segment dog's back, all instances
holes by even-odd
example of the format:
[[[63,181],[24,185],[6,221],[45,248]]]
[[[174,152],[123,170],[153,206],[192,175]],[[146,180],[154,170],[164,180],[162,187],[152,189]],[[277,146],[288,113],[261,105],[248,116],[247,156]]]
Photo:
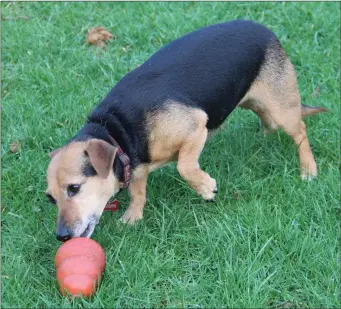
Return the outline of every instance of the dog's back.
[[[231,22],[223,23],[205,27],[169,43],[153,55],[142,65],[121,79],[104,101],[108,103],[114,100],[124,100],[125,104],[133,104],[135,110],[140,108],[144,111],[157,109],[168,100],[179,102],[187,105],[201,108],[209,115],[207,126],[209,130],[218,127],[243,97],[256,77],[264,60],[267,47],[271,42],[278,42],[274,34],[267,28],[251,21],[236,20]]]

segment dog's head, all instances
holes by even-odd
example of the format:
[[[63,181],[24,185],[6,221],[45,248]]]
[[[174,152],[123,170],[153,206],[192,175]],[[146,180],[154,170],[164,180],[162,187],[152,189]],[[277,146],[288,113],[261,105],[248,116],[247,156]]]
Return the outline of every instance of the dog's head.
[[[111,196],[119,191],[120,187],[119,181],[115,176],[113,170],[113,164],[116,154],[117,148],[102,140],[98,139],[90,139],[86,141],[75,141],[50,153],[51,160],[47,172],[47,180],[48,186],[46,194],[50,201],[57,204],[58,210],[57,233],[57,239],[63,241],[73,237],[90,237],[104,209],[107,202]]]

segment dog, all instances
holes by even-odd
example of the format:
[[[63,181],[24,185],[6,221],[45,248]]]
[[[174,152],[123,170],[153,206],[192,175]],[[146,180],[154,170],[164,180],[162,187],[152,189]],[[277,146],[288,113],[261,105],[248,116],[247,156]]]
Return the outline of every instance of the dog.
[[[274,33],[264,26],[252,21],[236,20],[202,28],[169,43],[154,54],[143,64],[127,74],[116,84],[103,100],[90,114],[85,125],[62,147],[51,152],[47,176],[48,187],[46,193],[50,201],[58,205],[57,240],[65,241],[73,237],[91,237],[108,200],[122,188],[128,188],[131,198],[129,206],[120,221],[131,224],[143,218],[143,209],[146,203],[146,189],[148,173],[170,162],[176,161],[179,174],[204,200],[213,201],[218,190],[216,181],[200,168],[198,161],[209,133],[218,128],[236,107],[249,109],[258,115],[266,133],[279,127],[292,137],[297,146],[302,180],[317,176],[317,167],[308,140],[302,117],[326,111],[323,107],[312,107],[301,104],[294,67]]]

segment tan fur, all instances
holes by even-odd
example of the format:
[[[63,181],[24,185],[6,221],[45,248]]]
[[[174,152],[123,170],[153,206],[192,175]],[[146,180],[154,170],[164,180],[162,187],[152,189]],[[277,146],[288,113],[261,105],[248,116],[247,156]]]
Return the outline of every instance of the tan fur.
[[[87,145],[86,150],[89,156],[90,161],[100,177],[104,178],[108,178],[109,173],[112,169],[113,163],[117,149],[115,147],[104,141],[96,139],[89,140]]]
[[[216,181],[200,169],[198,160],[206,140],[207,134],[206,124],[207,120],[207,115],[202,110],[181,105],[176,102],[168,102],[166,109],[150,114],[148,119],[149,141],[150,157],[152,162],[149,164],[140,164],[134,171],[129,190],[131,197],[131,201],[127,210],[121,219],[122,222],[133,224],[136,220],[142,219],[143,211],[146,201],[146,192],[147,178],[149,173],[172,161],[178,160],[178,169],[181,175],[189,184],[193,188],[206,199],[213,199],[215,194],[216,186]]]
[[[196,192],[206,200],[213,200],[217,189],[216,185],[216,181],[200,169],[199,162],[199,158],[208,136],[208,131],[206,127],[207,119],[207,114],[200,110],[200,114],[198,111],[192,116],[196,118],[196,125],[191,132],[187,132],[187,134],[181,145],[179,150],[177,168],[180,174]]]
[[[177,157],[178,161],[177,167],[180,174],[188,183],[194,189],[205,199],[209,200],[214,198],[216,187],[216,182],[207,174],[202,171],[199,166],[198,160],[207,138],[207,130],[206,126],[207,120],[207,114],[202,110],[182,105],[175,102],[168,102],[167,107],[165,111],[160,111],[152,116],[150,120],[150,136],[149,145],[151,158],[153,162],[167,162],[173,160]]]
[[[289,135],[293,138],[298,148],[298,152],[300,161],[301,175],[302,179],[310,178],[317,175],[317,167],[313,155],[311,151],[306,133],[306,127],[302,120],[302,110],[299,92],[297,86],[296,74],[293,66],[283,51],[279,54],[271,49],[267,53],[265,62],[259,75],[247,93],[238,105],[252,110],[259,116],[263,124],[265,132],[269,129],[276,129],[278,125]],[[278,58],[282,60],[281,64],[283,67],[279,70],[279,65]]]
[[[149,145],[151,161],[154,163],[159,162],[165,162],[174,161],[179,150],[190,132],[194,130],[198,124],[198,117],[203,114],[207,117],[203,111],[182,105],[178,104],[175,102],[167,102],[166,109],[150,114],[148,120],[149,140]]]
[[[128,208],[120,220],[124,223],[134,224],[138,220],[142,219],[143,215],[143,209],[145,205],[146,201],[146,193],[147,179],[149,171],[150,171],[147,165],[141,165],[134,171],[132,179],[129,187],[129,191],[131,198],[130,203]]]
[[[140,164],[133,172],[131,182],[129,187],[129,191],[131,198],[131,200],[128,208],[120,220],[124,223],[134,224],[138,220],[142,219],[143,215],[143,209],[145,205],[146,201],[146,190],[148,174],[153,171],[165,165],[173,160],[173,156],[169,160],[159,161],[155,163],[145,164]]]
[[[48,187],[46,192],[50,194],[56,199],[58,208],[58,217],[63,219],[72,232],[74,236],[80,236],[84,231],[89,223],[95,223],[96,222],[92,222],[94,216],[99,218],[102,213],[107,202],[112,194],[119,191],[119,183],[110,168],[108,177],[104,178],[98,177],[85,177],[82,172],[82,167],[85,162],[83,158],[83,152],[87,149],[89,142],[74,142],[60,149],[52,158],[47,172],[47,179]],[[71,184],[81,184],[81,190],[77,195],[71,198],[67,194],[67,186]]]

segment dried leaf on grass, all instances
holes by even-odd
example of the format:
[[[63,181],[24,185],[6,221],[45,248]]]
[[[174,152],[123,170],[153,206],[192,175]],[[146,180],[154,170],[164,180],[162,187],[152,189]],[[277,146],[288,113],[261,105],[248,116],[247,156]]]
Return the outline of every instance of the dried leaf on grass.
[[[21,144],[19,142],[15,141],[14,143],[13,141],[10,145],[10,150],[12,153],[16,153],[20,150]]]
[[[102,47],[105,45],[105,41],[107,41],[114,37],[110,32],[106,30],[102,27],[95,27],[88,30],[86,41],[88,44],[92,44],[98,46],[98,47]]]
[[[233,193],[232,193],[235,200],[239,200],[239,195],[237,191],[233,191]]]

